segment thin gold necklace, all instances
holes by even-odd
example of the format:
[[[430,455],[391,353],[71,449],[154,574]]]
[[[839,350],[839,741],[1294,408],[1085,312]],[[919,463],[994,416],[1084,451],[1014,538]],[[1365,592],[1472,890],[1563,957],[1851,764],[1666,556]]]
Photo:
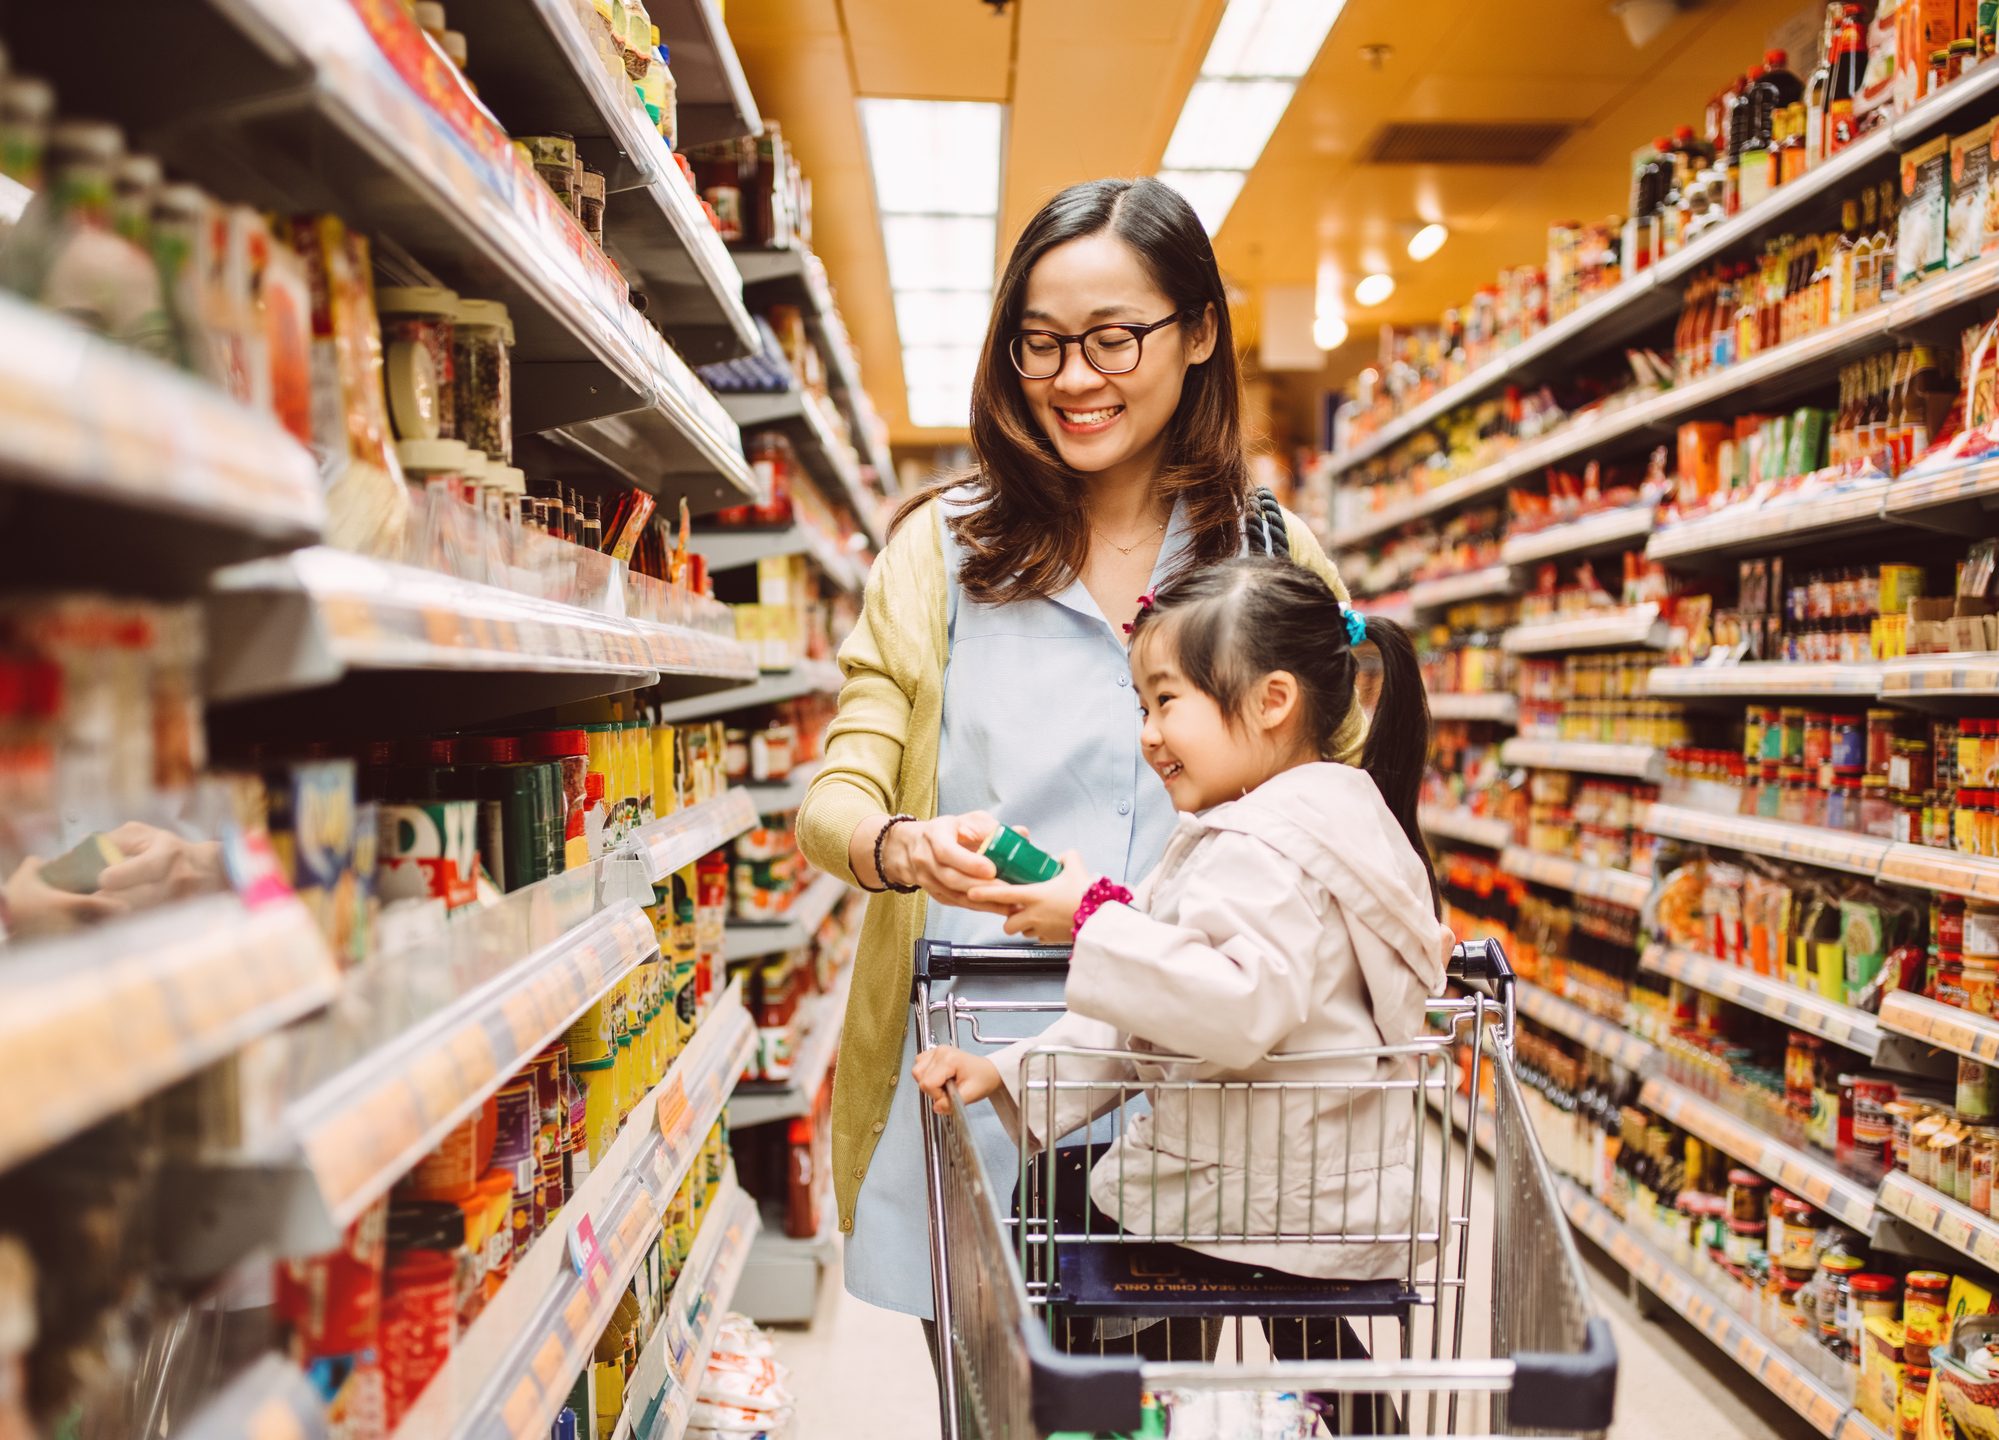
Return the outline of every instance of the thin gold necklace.
[[[1129,545],[1121,545],[1093,525],[1093,532],[1127,558],[1142,544],[1165,530],[1167,522],[1162,519],[1153,530],[1146,533]]]

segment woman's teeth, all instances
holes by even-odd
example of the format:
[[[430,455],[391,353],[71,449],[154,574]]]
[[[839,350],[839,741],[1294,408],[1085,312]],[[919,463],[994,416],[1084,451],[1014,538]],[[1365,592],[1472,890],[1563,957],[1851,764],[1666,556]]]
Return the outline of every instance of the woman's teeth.
[[[1113,418],[1124,409],[1121,405],[1092,410],[1062,410],[1058,412],[1070,423],[1078,425],[1089,425],[1103,423]]]

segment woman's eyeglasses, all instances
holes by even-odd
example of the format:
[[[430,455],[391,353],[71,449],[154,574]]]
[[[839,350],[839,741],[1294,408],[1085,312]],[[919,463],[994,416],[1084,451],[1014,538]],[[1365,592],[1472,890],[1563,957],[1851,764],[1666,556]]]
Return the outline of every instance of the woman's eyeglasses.
[[[1078,334],[1066,335],[1039,329],[1019,331],[1009,343],[1009,356],[1019,376],[1029,379],[1049,379],[1058,374],[1066,360],[1067,347],[1072,344],[1080,345],[1087,364],[1105,376],[1128,374],[1140,364],[1144,336],[1183,319],[1185,314],[1177,313],[1158,322],[1138,325],[1111,323],[1094,326]]]

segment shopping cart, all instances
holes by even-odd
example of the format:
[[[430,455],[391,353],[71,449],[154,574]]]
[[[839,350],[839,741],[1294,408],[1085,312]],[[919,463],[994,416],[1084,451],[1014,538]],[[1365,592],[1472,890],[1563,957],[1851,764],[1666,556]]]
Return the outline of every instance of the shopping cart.
[[[1033,1048],[1023,1063],[1021,1109],[1038,1133],[1052,1134],[1057,1104],[1100,1116],[1087,1149],[1022,1157],[1017,1174],[989,1175],[954,1086],[947,1116],[924,1106],[942,1429],[953,1440],[1025,1440],[1055,1434],[1192,1434],[1198,1418],[1230,1435],[1344,1433],[1601,1435],[1610,1420],[1617,1362],[1512,1074],[1513,976],[1497,943],[1458,945],[1448,971],[1464,994],[1431,1002],[1429,1028],[1412,1043],[1394,1047],[1269,1057],[1267,1068],[1297,1067],[1302,1078],[1223,1082],[1104,1079],[1108,1060],[1153,1065],[1182,1058],[1151,1051],[1088,1051],[1052,1045]],[[1220,1191],[1211,1206],[1182,1207],[1179,1229],[1135,1236],[1062,1200],[1060,1170],[1100,1159],[1105,1124],[1120,1133],[1150,1107],[1213,1107],[1220,1128],[1260,1094],[1294,1118],[1337,1110],[1364,1125],[1407,1127],[1415,1186],[1407,1203],[1358,1215],[1286,1214],[1252,1230],[1247,1201]],[[913,995],[920,1047],[1008,1044],[1008,1018],[1061,1010],[1058,1004],[960,997],[950,980],[1057,977],[1066,968],[1066,950],[1018,945],[967,946],[925,941],[917,949]],[[1249,1239],[1261,1246],[1362,1247],[1399,1256],[1392,1280],[1311,1281],[1219,1263],[1179,1246]],[[1468,1305],[1467,1276],[1476,1233],[1471,1121],[1457,1083],[1463,1070],[1472,1096],[1490,1079],[1494,1173],[1490,1307]],[[1316,1124],[1239,1125],[1240,1160],[1315,1165]],[[1345,1323],[1367,1326],[1367,1358],[1356,1358],[1325,1342]],[[1259,1334],[1294,1337],[1270,1348],[1313,1359],[1245,1358]],[[1216,1362],[1216,1348],[1233,1320],[1234,1362]],[[1168,1327],[1142,1348],[1126,1337],[1150,1323]]]

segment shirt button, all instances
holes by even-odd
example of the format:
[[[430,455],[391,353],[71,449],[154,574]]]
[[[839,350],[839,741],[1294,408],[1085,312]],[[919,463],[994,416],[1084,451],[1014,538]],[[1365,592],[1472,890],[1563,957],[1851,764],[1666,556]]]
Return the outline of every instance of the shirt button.
[[[1131,803],[1127,800],[1120,800],[1117,805],[1117,812],[1121,815],[1129,815],[1131,808]]]
[[[854,1171],[854,1178],[858,1180],[864,1179],[865,1173],[865,1167],[856,1167]]]
[[[1119,687],[1125,687],[1129,685],[1130,681],[1128,674],[1121,674],[1117,676],[1117,683]]]

